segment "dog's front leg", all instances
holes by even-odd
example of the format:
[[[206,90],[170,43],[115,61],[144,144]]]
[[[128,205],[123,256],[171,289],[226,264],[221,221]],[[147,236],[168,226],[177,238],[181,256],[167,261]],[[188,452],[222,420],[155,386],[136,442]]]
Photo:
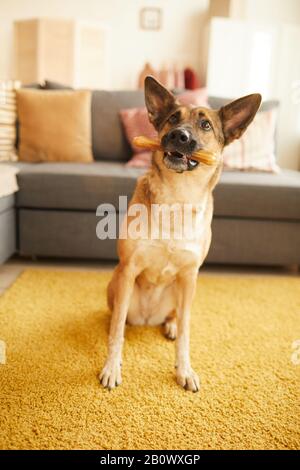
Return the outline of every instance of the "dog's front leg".
[[[99,377],[100,381],[104,387],[111,389],[117,386],[121,383],[121,370],[122,348],[124,340],[124,332],[126,319],[136,276],[135,270],[128,266],[119,268],[113,306],[110,328],[108,346],[108,355],[105,364]]]
[[[190,312],[195,291],[198,271],[199,270],[194,268],[182,272],[178,278],[179,286],[179,305],[177,311],[177,322],[178,334],[176,344],[176,371],[177,383],[186,389],[195,392],[200,389],[200,383],[198,375],[193,370],[190,363],[189,341],[190,337]]]

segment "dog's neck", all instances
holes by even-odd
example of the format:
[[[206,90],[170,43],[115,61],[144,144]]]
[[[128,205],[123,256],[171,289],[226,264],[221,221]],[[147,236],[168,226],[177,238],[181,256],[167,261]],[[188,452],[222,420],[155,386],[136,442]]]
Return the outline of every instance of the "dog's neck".
[[[178,173],[165,167],[162,158],[161,152],[155,152],[153,155],[151,171],[148,174],[148,181],[150,193],[151,203],[162,204],[172,204],[176,203],[185,204],[198,204],[208,199],[219,179],[222,167],[221,163],[217,168],[209,167],[201,168],[191,171],[186,171],[182,173]]]

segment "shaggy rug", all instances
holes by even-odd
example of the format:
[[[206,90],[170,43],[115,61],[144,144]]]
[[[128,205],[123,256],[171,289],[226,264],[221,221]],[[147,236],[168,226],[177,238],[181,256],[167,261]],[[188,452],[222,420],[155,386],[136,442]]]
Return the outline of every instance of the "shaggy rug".
[[[300,279],[289,277],[264,277],[200,276],[192,314],[191,345],[192,364],[201,377],[202,387],[200,392],[195,394],[183,390],[176,384],[174,376],[174,344],[164,338],[159,327],[127,327],[123,361],[123,385],[110,392],[100,386],[97,377],[105,359],[107,338],[110,316],[106,306],[105,289],[111,273],[28,270],[23,273],[14,284],[0,299],[0,339],[6,350],[6,361],[3,349],[0,367],[0,449],[277,449],[300,449],[300,353],[297,341],[300,337]]]

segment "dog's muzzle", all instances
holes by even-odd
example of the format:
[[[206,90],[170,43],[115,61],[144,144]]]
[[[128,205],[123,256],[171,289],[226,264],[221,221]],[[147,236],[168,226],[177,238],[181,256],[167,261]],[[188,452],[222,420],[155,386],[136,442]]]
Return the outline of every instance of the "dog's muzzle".
[[[192,159],[192,154],[196,149],[197,143],[193,136],[191,132],[185,128],[181,127],[171,130],[163,136],[162,141],[162,145],[165,151],[164,154],[164,161],[167,167],[174,170],[178,172],[182,172],[188,170],[193,170],[199,165],[198,161]]]

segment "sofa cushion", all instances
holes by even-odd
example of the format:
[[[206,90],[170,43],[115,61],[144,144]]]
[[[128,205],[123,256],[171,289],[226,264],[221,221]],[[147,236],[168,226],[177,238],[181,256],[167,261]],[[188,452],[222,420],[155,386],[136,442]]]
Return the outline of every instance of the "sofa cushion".
[[[132,108],[144,106],[144,94],[142,90],[130,91],[114,91],[94,90],[92,93],[92,102],[91,106],[92,118],[92,149],[95,160],[122,161],[128,161],[131,155],[131,151],[130,146],[126,139],[122,126],[119,115],[120,110],[126,108]],[[70,87],[64,85],[53,81],[45,80],[45,89],[49,90],[66,89],[70,89]]]
[[[22,164],[18,177],[20,190],[17,194],[17,206],[25,208],[38,208],[80,210],[95,211],[97,206],[102,203],[111,203],[118,209],[118,195],[131,196],[135,188],[137,176],[143,174],[144,170],[125,167],[123,163],[95,162],[91,164],[49,164],[45,163],[33,165],[29,164]],[[220,181],[214,192],[215,200],[215,216],[222,216],[246,218],[261,218],[283,220],[300,220],[300,172],[286,170],[279,174],[270,174],[230,171],[224,171]]]
[[[215,215],[222,216],[229,216],[245,218],[256,218],[286,220],[300,220],[300,172],[289,170],[284,170],[278,174],[232,171],[223,171],[221,179],[214,192]]]
[[[144,94],[142,90],[132,91],[96,91],[92,92],[92,142],[93,152],[95,160],[126,161],[130,158],[131,154],[130,146],[126,139],[122,126],[119,114],[121,109],[139,107],[144,105]]]
[[[100,219],[94,212],[54,210],[20,209],[19,214],[19,251],[22,256],[36,256],[102,259],[118,260],[116,240],[108,238],[101,240],[97,238],[95,229]],[[287,221],[273,221],[220,217],[213,220],[212,229],[213,233],[212,244],[206,261],[214,263],[226,263],[268,265],[300,264],[300,224]],[[118,214],[116,218],[118,228],[119,219]],[[289,241],[283,243],[283,239]]]
[[[118,209],[118,199],[119,195],[132,195],[136,183],[136,179],[142,172],[141,170],[126,168],[124,164],[115,162],[94,162],[90,164],[55,163],[28,164],[21,167],[18,179],[20,190],[17,194],[17,207],[36,208],[80,210],[84,210],[95,211],[97,206],[102,203],[111,203]]]
[[[93,160],[91,149],[91,91],[71,91],[67,90],[49,91],[26,90],[22,89],[17,91],[17,103],[20,126],[20,135],[19,156],[20,160],[28,162],[57,161],[88,162]]]
[[[128,161],[132,154],[130,145],[127,140],[122,125],[119,114],[122,109],[131,108],[139,108],[145,106],[143,90],[125,91],[114,91],[94,90],[92,93],[92,103],[91,107],[92,113],[92,149],[95,160],[122,161]],[[45,89],[49,90],[66,89],[70,89],[70,87],[64,85],[53,81],[45,80]],[[178,89],[175,94],[179,93]]]

